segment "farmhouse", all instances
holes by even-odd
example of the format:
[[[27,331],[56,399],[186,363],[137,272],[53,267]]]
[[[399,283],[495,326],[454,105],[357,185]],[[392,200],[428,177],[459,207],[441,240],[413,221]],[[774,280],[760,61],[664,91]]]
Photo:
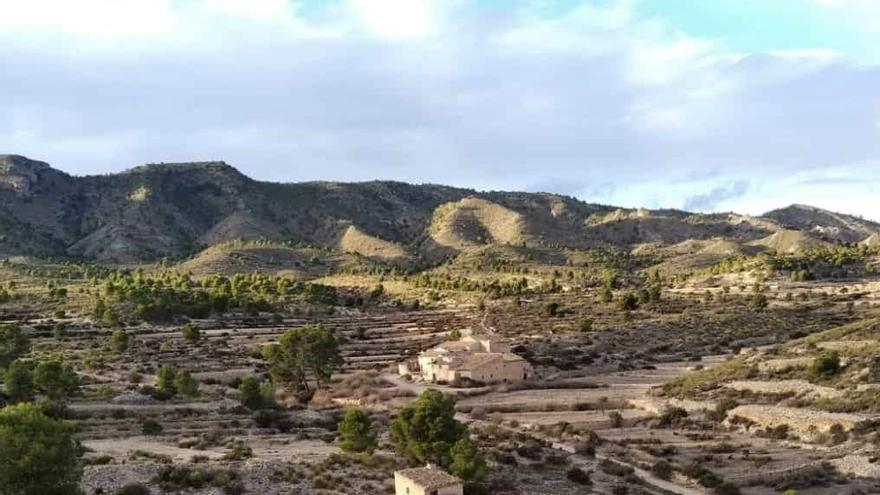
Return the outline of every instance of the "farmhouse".
[[[394,473],[395,485],[395,495],[463,495],[463,485],[461,480],[433,466],[429,465],[424,467],[402,470]]]
[[[400,365],[399,373],[403,375],[416,375],[429,382],[445,382],[449,383],[466,379],[486,383],[504,382],[508,383],[526,380],[533,375],[533,369],[527,361],[511,352],[508,342],[495,336],[480,336],[468,335],[458,340],[443,343],[420,354],[416,361]]]

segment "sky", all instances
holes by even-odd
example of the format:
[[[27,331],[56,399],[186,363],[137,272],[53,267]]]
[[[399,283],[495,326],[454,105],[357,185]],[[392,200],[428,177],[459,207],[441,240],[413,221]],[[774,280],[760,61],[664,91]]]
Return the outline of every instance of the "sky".
[[[0,153],[24,154],[76,175],[111,173],[149,162],[224,160],[253,178],[275,181],[388,179],[488,189],[547,191],[618,206],[758,213],[799,202],[880,220],[880,29],[880,0],[76,0],[0,0]]]

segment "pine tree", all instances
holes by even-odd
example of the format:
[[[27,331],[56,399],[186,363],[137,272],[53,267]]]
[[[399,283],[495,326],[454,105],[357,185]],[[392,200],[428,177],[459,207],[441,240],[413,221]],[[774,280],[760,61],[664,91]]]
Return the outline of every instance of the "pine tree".
[[[340,448],[346,452],[355,452],[359,453],[364,452],[371,454],[378,447],[377,438],[377,434],[373,426],[369,415],[363,410],[356,408],[351,408],[346,413],[339,425],[339,432],[341,437]]]

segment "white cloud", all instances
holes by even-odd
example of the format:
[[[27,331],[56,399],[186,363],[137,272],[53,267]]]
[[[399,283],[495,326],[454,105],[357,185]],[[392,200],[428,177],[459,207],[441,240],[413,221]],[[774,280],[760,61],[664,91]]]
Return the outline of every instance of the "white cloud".
[[[394,40],[425,37],[429,35],[437,29],[437,23],[441,21],[440,17],[441,11],[439,7],[440,2],[436,0],[349,0],[349,5],[357,19],[368,32],[377,36]]]
[[[50,1],[0,2],[12,14],[0,18],[0,141],[12,152],[29,154],[75,172],[102,172],[148,161],[226,159],[256,177],[276,180],[388,178],[498,188],[530,188],[537,184],[567,184],[566,190],[599,191],[605,199],[630,205],[681,207],[683,200],[749,177],[755,185],[740,199],[724,199],[723,207],[754,205],[761,198],[790,199],[760,185],[798,172],[869,161],[879,156],[876,88],[880,86],[880,69],[857,66],[827,50],[749,54],[729,52],[720,42],[690,36],[659,20],[641,18],[631,2],[582,3],[562,11],[542,8],[539,2],[518,3],[516,8],[477,10],[459,0],[346,0],[308,5],[282,0],[113,0],[134,12],[93,0],[53,10]],[[791,187],[798,195],[816,192],[800,185]]]
[[[161,35],[175,29],[176,21],[171,0],[79,0],[75,1],[55,0],[0,0],[0,31],[23,33],[29,33],[35,30],[45,34],[63,34],[102,39],[122,37],[137,37]]]

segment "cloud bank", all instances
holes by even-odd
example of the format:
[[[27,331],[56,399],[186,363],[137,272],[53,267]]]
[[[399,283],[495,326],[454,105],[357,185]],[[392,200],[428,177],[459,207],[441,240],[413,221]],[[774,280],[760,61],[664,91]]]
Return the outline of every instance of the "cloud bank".
[[[877,217],[880,183],[880,70],[868,60],[820,46],[797,49],[736,50],[721,37],[694,36],[662,17],[646,14],[644,2],[471,2],[460,0],[344,0],[329,2],[295,2],[283,0],[83,0],[77,2],[0,0],[0,152],[23,153],[77,174],[106,173],[146,162],[224,159],[255,178],[278,181],[393,179],[495,189],[549,189],[597,202],[625,205],[757,212],[797,201]],[[852,15],[852,8],[870,9],[874,2],[790,0],[793,7],[818,9],[816,15]],[[880,40],[878,27],[863,21],[858,36]]]

